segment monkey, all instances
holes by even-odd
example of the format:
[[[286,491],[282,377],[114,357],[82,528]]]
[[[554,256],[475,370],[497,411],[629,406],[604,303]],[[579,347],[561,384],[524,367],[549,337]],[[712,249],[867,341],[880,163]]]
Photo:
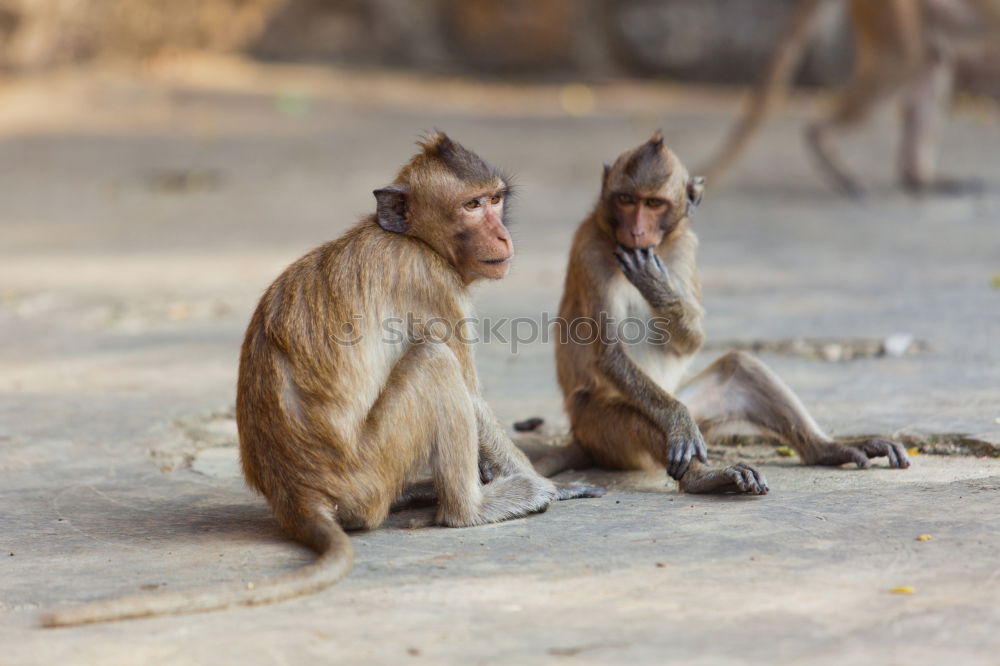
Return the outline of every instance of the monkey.
[[[837,443],[823,432],[791,389],[759,359],[742,351],[729,351],[687,382],[682,382],[686,369],[703,342],[703,305],[695,258],[698,242],[689,218],[704,195],[704,179],[690,176],[658,131],[648,141],[625,152],[604,169],[600,199],[575,232],[555,329],[557,375],[570,423],[571,443],[537,460],[535,468],[548,477],[569,468],[665,469],[683,492],[765,494],[770,490],[762,473],[743,463],[720,469],[708,467],[705,440],[738,427],[769,435],[795,449],[805,464],[834,466],[852,462],[862,469],[871,466],[871,458],[886,456],[891,467],[908,468],[909,460],[903,445],[876,437]],[[642,336],[626,332],[623,322],[641,322]]]
[[[436,498],[435,524],[454,527],[482,525],[545,511],[553,500],[600,496],[605,490],[586,485],[559,486],[538,474],[500,426],[481,394],[470,341],[470,285],[481,280],[500,280],[508,271],[514,252],[508,225],[509,178],[439,131],[419,144],[421,149],[387,186],[374,191],[376,212],[365,217],[338,239],[316,248],[290,265],[264,293],[248,325],[241,351],[236,406],[242,472],[249,486],[264,496],[284,533],[320,554],[316,561],[298,570],[253,585],[121,598],[56,611],[41,618],[44,626],[59,626],[268,603],[314,592],[339,582],[352,568],[353,548],[345,530],[377,528],[393,507]],[[406,487],[428,463],[433,479]],[[386,321],[402,326],[388,331]]]
[[[941,110],[950,94],[957,56],[979,52],[1000,37],[1000,0],[851,0],[847,3],[854,34],[854,71],[844,90],[838,96],[830,113],[808,125],[804,138],[818,168],[844,194],[857,198],[866,194],[863,184],[848,171],[831,143],[837,135],[860,126],[879,104],[901,94],[903,102],[901,147],[899,155],[900,185],[910,193],[955,195],[980,191],[984,184],[980,180],[942,177],[935,173],[935,142]],[[715,185],[745,150],[763,122],[785,96],[802,53],[815,26],[820,10],[832,4],[830,0],[799,0],[744,111],[713,158],[700,170]]]

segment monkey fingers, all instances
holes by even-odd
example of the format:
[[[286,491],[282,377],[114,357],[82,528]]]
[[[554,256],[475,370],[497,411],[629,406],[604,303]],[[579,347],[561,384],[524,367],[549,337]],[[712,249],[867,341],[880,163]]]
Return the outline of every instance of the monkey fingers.
[[[654,307],[660,307],[677,298],[670,281],[668,273],[660,258],[652,248],[626,248],[618,246],[615,251],[616,258],[626,277]]]
[[[590,485],[575,482],[566,484],[556,484],[557,491],[556,500],[560,501],[565,500],[583,498],[598,498],[606,495],[606,489],[602,487]]]
[[[651,247],[639,248],[626,248],[620,245],[615,248],[615,256],[626,275],[630,280],[643,274],[656,278],[664,279],[666,275],[666,270],[661,260]]]
[[[638,268],[635,256],[632,250],[619,245],[614,250],[615,256],[625,275],[631,280],[631,276],[637,272]]]
[[[671,435],[669,442],[669,448],[667,464],[667,472],[670,477],[676,480],[681,479],[687,471],[692,459],[696,458],[702,462],[707,462],[707,449],[703,437],[695,425],[693,429],[682,435]]]

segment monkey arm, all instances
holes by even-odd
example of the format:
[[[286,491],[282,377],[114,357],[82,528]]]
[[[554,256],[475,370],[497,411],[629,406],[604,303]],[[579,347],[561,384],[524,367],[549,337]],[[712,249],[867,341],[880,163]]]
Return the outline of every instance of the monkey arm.
[[[662,430],[667,441],[666,451],[660,452],[666,462],[668,474],[675,479],[681,479],[694,457],[703,462],[707,462],[707,449],[699,429],[684,404],[665,391],[643,372],[627,354],[620,341],[602,347],[598,361],[598,369],[623,395],[627,396],[634,407]]]
[[[480,397],[475,403],[477,422],[479,433],[479,463],[481,480],[488,484],[496,476],[526,475],[531,476],[540,476],[528,458],[510,439],[484,400]],[[554,483],[556,500],[602,497],[606,492],[606,488],[579,483]]]
[[[481,474],[488,478],[494,475],[507,476],[519,473],[534,473],[534,469],[526,455],[518,448],[504,431],[489,406],[481,396],[477,396],[474,400],[478,432]]]
[[[480,473],[483,481],[487,482],[494,477],[505,476],[522,473],[534,473],[533,467],[525,454],[515,446],[498,421],[492,410],[480,393],[480,386],[471,347],[467,345],[454,343],[451,347],[453,351],[460,360],[467,389],[471,396],[475,412],[480,464]]]
[[[701,308],[682,296],[674,285],[666,268],[653,248],[629,249],[618,247],[615,251],[616,258],[626,277],[637,289],[657,315],[668,321],[672,344],[682,353],[692,353],[698,349],[704,341],[701,325]]]

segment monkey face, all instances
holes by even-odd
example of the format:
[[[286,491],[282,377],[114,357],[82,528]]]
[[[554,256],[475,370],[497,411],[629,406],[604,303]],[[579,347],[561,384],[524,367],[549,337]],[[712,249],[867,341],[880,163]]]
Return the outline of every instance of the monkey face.
[[[377,206],[375,221],[386,231],[414,236],[425,242],[450,263],[466,284],[482,278],[499,279],[506,275],[513,255],[512,241],[506,225],[505,209],[511,190],[507,178],[476,155],[440,132],[421,143],[423,150],[401,170],[393,184],[375,191]]]
[[[657,132],[645,143],[624,153],[611,165],[605,166],[602,187],[605,223],[618,245],[627,248],[641,248],[658,246],[677,226],[700,201],[703,188],[703,179],[690,177],[684,166],[672,152],[664,146],[662,134]]]
[[[641,248],[659,245],[665,235],[677,222],[677,216],[672,214],[675,207],[673,202],[660,193],[626,192],[616,192],[611,194],[609,203],[616,242],[624,248]]]
[[[505,187],[471,193],[463,200],[457,212],[455,222],[458,230],[454,237],[453,262],[467,284],[479,278],[500,279],[507,274],[513,254],[512,240],[505,223],[504,209],[508,192]]]

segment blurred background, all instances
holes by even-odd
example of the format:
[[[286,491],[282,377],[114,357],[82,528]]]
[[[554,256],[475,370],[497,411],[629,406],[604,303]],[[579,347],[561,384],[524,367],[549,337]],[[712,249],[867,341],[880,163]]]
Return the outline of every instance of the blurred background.
[[[397,0],[175,0],[169,3],[146,0],[0,0],[0,68],[7,72],[30,73],[60,65],[106,59],[142,63],[182,52],[236,53],[267,61],[333,63],[378,67],[387,66],[438,73],[555,80],[568,77],[591,80],[615,76],[647,76],[699,82],[744,83],[756,78],[795,0]],[[842,7],[826,14],[798,72],[799,84],[826,85],[842,81],[850,63],[850,36]],[[999,67],[994,58],[965,57],[959,64],[960,89],[997,93]]]

